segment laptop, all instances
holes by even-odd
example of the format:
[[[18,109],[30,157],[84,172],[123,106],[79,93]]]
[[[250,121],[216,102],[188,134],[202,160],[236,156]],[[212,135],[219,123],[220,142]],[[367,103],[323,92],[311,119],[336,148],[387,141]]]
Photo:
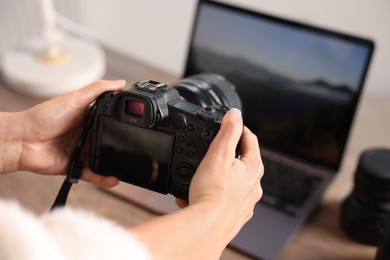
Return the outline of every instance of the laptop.
[[[346,144],[374,47],[373,41],[263,14],[216,2],[201,0],[198,4],[183,77],[203,72],[210,72],[222,74],[236,86],[236,90],[241,99],[244,123],[259,137],[265,172],[262,182],[264,193],[263,198],[256,206],[254,215],[229,245],[245,253],[255,258],[274,259],[294,233],[304,222],[318,203],[323,193],[334,177],[339,169]],[[167,213],[177,210],[173,196],[163,195],[122,183],[111,191],[158,213]]]

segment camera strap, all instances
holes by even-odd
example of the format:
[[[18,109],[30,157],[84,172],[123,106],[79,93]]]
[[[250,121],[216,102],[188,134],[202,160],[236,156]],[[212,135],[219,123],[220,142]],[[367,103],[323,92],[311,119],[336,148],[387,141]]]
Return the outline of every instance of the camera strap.
[[[83,167],[83,163],[81,159],[81,154],[84,147],[90,130],[92,125],[95,112],[96,108],[96,101],[88,112],[87,119],[85,122],[82,132],[76,143],[76,146],[72,155],[69,168],[68,169],[67,176],[64,181],[52,206],[51,211],[58,207],[62,207],[65,206],[68,195],[73,183],[78,183],[82,173]]]

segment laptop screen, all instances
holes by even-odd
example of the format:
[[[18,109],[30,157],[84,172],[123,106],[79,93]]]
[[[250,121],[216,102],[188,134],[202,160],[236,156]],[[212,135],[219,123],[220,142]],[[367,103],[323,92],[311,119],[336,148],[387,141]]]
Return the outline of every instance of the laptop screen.
[[[371,41],[265,15],[209,1],[200,1],[198,7],[188,53],[184,77],[202,72],[212,72],[222,74],[235,85],[243,105],[244,122],[259,138],[261,145],[277,152],[337,170],[339,166],[350,128],[374,46]]]

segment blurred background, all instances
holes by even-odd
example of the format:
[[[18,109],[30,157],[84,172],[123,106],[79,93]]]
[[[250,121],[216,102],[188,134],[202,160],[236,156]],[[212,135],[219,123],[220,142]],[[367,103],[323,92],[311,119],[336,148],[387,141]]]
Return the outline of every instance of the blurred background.
[[[167,72],[178,78],[182,75],[196,7],[197,0],[85,0],[53,0],[56,11],[56,20],[60,27],[78,35],[96,40],[105,46],[125,56],[130,57]],[[389,71],[390,63],[390,0],[364,0],[346,1],[332,0],[324,1],[302,0],[289,1],[275,0],[271,1],[261,0],[223,0],[223,2],[235,5],[324,28],[372,39],[376,46],[374,55],[364,87],[362,101],[359,107],[357,122],[352,134],[352,140],[359,140],[359,148],[375,146],[390,146],[390,111],[388,103],[390,98],[390,75]],[[5,51],[23,40],[41,34],[42,20],[40,16],[39,0],[0,0],[0,58]]]
[[[363,89],[363,93],[347,147],[350,158],[343,166],[344,174],[338,176],[338,181],[326,195],[329,201],[338,200],[346,195],[352,186],[352,174],[358,158],[358,154],[365,149],[375,147],[390,147],[390,4],[390,0],[329,0],[325,1],[313,0],[297,0],[293,1],[277,0],[217,0],[222,2],[319,27],[370,39],[375,43],[374,54]],[[180,78],[183,72],[190,38],[197,0],[53,0],[57,25],[66,32],[88,40],[120,54],[134,59],[168,73],[176,78]],[[43,24],[40,2],[45,0],[0,0],[0,61],[7,52],[19,44],[41,35]],[[14,111],[29,107],[37,102],[4,88],[0,78],[0,111]],[[332,211],[326,211],[324,223],[332,223],[329,219],[335,216],[334,208],[338,208],[338,204],[327,206]],[[341,241],[330,236],[327,241],[334,244]],[[30,182],[26,181],[26,187],[30,187]],[[5,181],[5,187],[15,187],[8,185]],[[132,71],[131,67],[123,71]],[[45,194],[43,201],[49,197]],[[300,246],[292,250],[300,250]],[[302,236],[307,241],[308,237]],[[0,75],[2,70],[0,65]],[[24,74],[24,70],[19,70]]]
[[[196,0],[109,0],[54,0],[54,4],[58,13],[57,17],[63,26],[72,26],[65,20],[60,18],[66,18],[89,29],[95,37],[104,45],[124,54],[150,64],[177,76],[181,76],[186,56],[187,45],[189,41],[196,4]],[[276,0],[272,1],[260,0],[222,0],[225,2],[289,19],[372,39],[376,45],[373,62],[370,68],[365,87],[365,94],[371,96],[390,95],[390,75],[389,71],[390,63],[390,0],[378,0],[374,1],[366,0],[344,1],[333,0],[323,1],[302,0],[290,1]],[[40,33],[41,24],[39,4],[39,0],[0,0],[0,55],[6,50],[23,39]]]

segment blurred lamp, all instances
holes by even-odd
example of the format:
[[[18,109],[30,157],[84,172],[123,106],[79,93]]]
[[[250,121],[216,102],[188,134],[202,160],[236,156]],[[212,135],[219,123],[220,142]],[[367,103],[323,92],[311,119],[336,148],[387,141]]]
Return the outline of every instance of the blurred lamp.
[[[34,38],[23,42],[19,45],[3,53],[1,65],[3,80],[8,87],[22,94],[36,97],[47,98],[68,92],[81,87],[103,77],[106,70],[106,65],[104,52],[101,47],[94,43],[72,36],[61,31],[57,27],[55,23],[53,4],[52,0],[40,0],[41,13],[43,24],[43,34],[39,37]]]

